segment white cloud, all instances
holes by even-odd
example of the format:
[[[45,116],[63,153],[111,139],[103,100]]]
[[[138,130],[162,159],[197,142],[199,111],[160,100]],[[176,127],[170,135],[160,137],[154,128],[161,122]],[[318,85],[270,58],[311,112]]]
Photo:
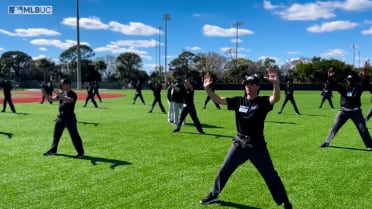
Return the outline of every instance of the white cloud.
[[[42,51],[47,51],[47,48],[43,47],[40,47],[39,50]]]
[[[240,39],[235,39],[237,38],[229,40],[233,43],[240,43],[244,42]]]
[[[344,50],[338,49],[334,49],[330,50],[322,54],[321,53],[321,57],[336,57],[334,56],[342,57],[346,55],[347,54]]]
[[[159,45],[159,42],[153,39],[151,40],[123,40],[111,42],[111,44],[121,46],[129,46],[135,48],[150,48],[155,47]]]
[[[289,20],[314,20],[322,18],[323,19],[327,19],[332,18],[336,16],[333,12],[333,9],[326,6],[318,2],[316,3],[312,3],[300,4],[296,3],[291,5],[291,6],[280,11],[276,11],[276,12],[281,18]]]
[[[362,30],[361,33],[363,35],[372,35],[372,28],[370,28],[366,30]]]
[[[275,63],[279,63],[280,62],[280,58],[269,56],[261,56],[257,59],[260,60],[264,60],[268,58],[271,59],[275,60]]]
[[[108,29],[115,32],[119,32],[126,35],[137,35],[148,36],[160,34],[164,33],[156,27],[149,26],[139,22],[131,22],[128,24],[123,24],[119,22],[115,21],[111,21],[107,24],[102,22],[100,18],[96,17],[90,17],[88,18],[80,18],[79,23],[79,27],[82,28],[90,30],[108,30]],[[69,18],[64,18],[61,23],[61,24],[69,26],[76,27],[76,17],[67,17]]]
[[[224,53],[228,54],[232,54],[233,50],[236,50],[234,48],[230,47],[224,47],[219,49]]]
[[[106,52],[110,52],[115,54],[119,54],[129,52],[135,53],[141,56],[141,57],[148,54],[148,52],[143,50],[139,50],[135,47],[131,46],[123,47],[123,45],[119,45],[114,43],[110,44],[106,44],[108,45],[102,47],[98,47],[93,50],[96,52],[101,52],[99,53]]]
[[[236,28],[231,28],[225,29],[218,26],[210,25],[209,26],[208,24],[203,26],[203,33],[205,36],[218,37],[232,37],[236,36],[237,30]],[[238,28],[238,32],[239,36],[255,34],[251,30]]]
[[[348,21],[332,21],[334,22],[330,22],[322,23],[322,25],[314,25],[310,27],[307,27],[307,31],[309,32],[316,33],[328,32],[340,30],[347,30],[355,28],[357,25],[357,23],[355,23]]]
[[[53,46],[57,48],[63,49],[64,50],[69,48],[77,44],[78,43],[74,40],[67,40],[63,42],[61,40],[53,39],[35,39],[30,41],[30,43],[34,45],[47,46]],[[90,45],[86,42],[82,42],[79,44],[84,45]]]
[[[195,47],[186,47],[186,50],[193,51],[201,51],[201,48],[197,46],[193,46]]]
[[[279,5],[273,5],[269,0],[265,0],[263,7],[268,10],[272,10],[282,18],[288,20],[294,20],[303,21],[307,20],[328,19],[336,17],[335,10],[356,11],[360,11],[367,10],[372,8],[372,0],[357,0],[335,1],[318,1],[311,3],[304,3],[302,4],[296,3],[286,6],[282,5],[278,6]]]
[[[79,21],[79,27],[81,28],[93,30],[105,30],[109,28],[109,26],[101,21],[100,18],[94,17],[91,17],[87,18],[80,18]],[[76,17],[67,17],[69,18],[64,18],[61,23],[61,24],[69,26],[76,27],[77,24]]]
[[[39,55],[35,57],[32,57],[33,60],[37,60],[45,58],[47,58],[47,56],[45,55]]]
[[[263,7],[267,10],[273,10],[279,8],[279,6],[273,5],[270,1],[264,0],[263,3]]]
[[[43,28],[30,28],[26,29],[20,28],[19,29],[15,29],[15,32],[10,32],[6,30],[0,29],[0,33],[10,36],[25,37],[29,37],[48,36],[59,36],[60,34],[60,33],[56,31]]]
[[[152,60],[152,56],[149,56],[147,51],[139,50],[133,47],[128,47],[126,48],[119,45],[113,44],[109,44],[103,47],[98,47],[94,49],[93,50],[98,53],[106,53],[108,52],[114,54],[120,54],[129,52],[134,53],[138,55],[143,59],[150,60]]]
[[[372,1],[370,0],[347,0],[341,3],[339,2],[335,2],[335,3],[338,7],[338,8],[350,11],[356,11],[367,10],[370,8],[372,8]]]
[[[139,35],[148,36],[155,35],[159,34],[159,32],[162,34],[162,31],[155,27],[145,25],[145,24],[138,22],[130,22],[129,25],[122,24],[118,22],[114,21],[110,21],[109,24],[110,30],[117,32],[119,32],[126,35]]]
[[[292,55],[301,54],[301,52],[299,51],[289,51],[288,54]]]

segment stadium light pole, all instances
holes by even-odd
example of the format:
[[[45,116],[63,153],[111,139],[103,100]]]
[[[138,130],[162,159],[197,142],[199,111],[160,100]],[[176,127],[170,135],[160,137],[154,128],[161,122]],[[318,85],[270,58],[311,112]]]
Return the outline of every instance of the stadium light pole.
[[[353,70],[355,67],[355,44],[352,45],[353,51]]]
[[[165,64],[164,68],[165,76],[165,87],[167,87],[167,22],[170,21],[171,16],[168,14],[164,14],[163,17],[163,19],[165,23],[164,29],[165,39],[164,43],[165,47],[165,52],[164,50],[165,58]]]
[[[77,89],[81,89],[81,60],[80,43],[80,35],[79,18],[79,0],[76,0],[76,14],[77,32],[77,73],[76,77],[77,76],[76,80],[77,84]]]
[[[235,68],[237,68],[238,51],[238,44],[239,26],[240,26],[244,23],[240,21],[236,21],[231,24],[233,25],[231,26],[236,27],[236,40],[235,55]]]
[[[161,32],[162,28],[160,25],[158,28],[158,52],[159,52],[158,56],[159,56],[157,61],[158,63],[158,69],[160,72],[160,74],[162,70],[161,69],[161,43],[160,45],[161,41]]]

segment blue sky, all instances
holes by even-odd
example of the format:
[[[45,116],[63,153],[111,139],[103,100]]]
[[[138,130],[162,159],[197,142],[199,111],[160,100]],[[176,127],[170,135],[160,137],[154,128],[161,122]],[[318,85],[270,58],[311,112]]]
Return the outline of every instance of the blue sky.
[[[143,70],[151,72],[159,61],[164,65],[164,30],[159,31],[159,27],[164,28],[163,14],[170,14],[170,19],[167,23],[167,63],[186,50],[196,53],[216,52],[227,57],[231,57],[231,51],[235,52],[236,42],[236,28],[232,24],[237,21],[242,23],[238,29],[238,56],[255,61],[269,57],[275,59],[279,66],[300,57],[311,58],[315,56],[339,59],[357,67],[372,58],[372,0],[344,0],[334,1],[292,0],[284,1],[270,0],[126,0],[79,0],[80,14],[80,43],[89,45],[95,52],[97,57],[103,57],[107,55],[117,56],[122,53],[129,52],[135,52],[143,58]],[[9,51],[18,50],[26,53],[35,59],[45,57],[56,60],[63,51],[76,44],[76,0],[0,0],[0,54]],[[46,15],[24,15],[8,14],[8,7],[22,5],[52,6],[53,13]],[[160,59],[158,48],[160,44]]]

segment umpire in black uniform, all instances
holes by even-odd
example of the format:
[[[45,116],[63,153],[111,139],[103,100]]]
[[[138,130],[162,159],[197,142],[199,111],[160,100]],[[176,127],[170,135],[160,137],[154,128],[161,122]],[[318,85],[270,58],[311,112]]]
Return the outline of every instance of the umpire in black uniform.
[[[332,100],[333,95],[332,90],[329,83],[328,84],[328,80],[324,85],[323,90],[322,88],[321,97],[322,95],[321,101],[319,107],[319,108],[323,108],[322,107],[326,99],[328,101],[331,107],[331,108],[335,108],[334,107]]]
[[[11,91],[13,87],[12,86],[11,81],[7,80],[5,80],[1,82],[1,86],[3,89],[4,96],[3,101],[3,107],[2,112],[5,112],[6,110],[7,103],[8,103],[10,108],[13,113],[16,113],[15,107],[13,103],[12,98]]]
[[[145,103],[144,99],[142,95],[142,84],[140,80],[136,81],[138,82],[133,82],[132,80],[132,85],[136,92],[135,91],[135,95],[133,99],[133,103],[131,104],[135,104],[138,97],[139,99],[140,97],[141,102],[145,105]]]
[[[278,114],[281,114],[284,108],[288,101],[290,101],[292,104],[294,108],[297,115],[300,115],[298,108],[294,99],[294,85],[292,80],[288,80],[284,88],[285,94],[285,98],[281,107],[280,112],[279,110]]]
[[[93,83],[88,83],[87,87],[86,85],[87,93],[87,94],[84,106],[82,107],[86,107],[89,100],[91,100],[95,108],[98,108],[97,102],[95,101],[94,96],[94,88],[92,84]]]
[[[77,152],[77,158],[84,158],[84,150],[82,140],[78,132],[76,116],[74,110],[77,99],[77,95],[71,88],[71,81],[68,79],[62,79],[60,84],[63,91],[62,94],[58,93],[55,97],[52,97],[44,92],[43,92],[49,101],[59,101],[59,114],[56,120],[55,125],[53,137],[53,142],[51,147],[48,151],[44,153],[44,156],[55,155],[57,152],[58,145],[61,137],[65,128],[69,129],[68,130],[74,146]]]
[[[368,86],[369,82],[369,78],[368,73],[366,68],[361,70],[362,80],[360,85],[357,84],[355,76],[349,74],[347,77],[345,86],[338,84],[333,78],[335,72],[332,67],[328,71],[328,80],[331,84],[333,89],[337,90],[340,94],[341,98],[341,107],[337,115],[333,125],[325,141],[321,146],[322,148],[328,147],[330,143],[337,133],[341,127],[345,124],[348,119],[351,119],[357,128],[362,139],[364,143],[368,150],[372,150],[372,142],[370,134],[366,126],[365,120],[362,113],[361,106],[361,96],[364,89]]]
[[[207,94],[205,101],[204,102],[203,110],[204,108],[205,110],[208,103],[211,99]],[[215,84],[214,81],[211,85],[211,87],[210,87],[212,91],[215,91]],[[221,109],[219,104],[215,102],[214,103],[217,109]]]
[[[184,96],[184,106],[181,113],[181,116],[176,128],[173,132],[179,132],[184,121],[187,115],[188,114],[189,114],[193,121],[196,128],[200,134],[204,134],[201,124],[198,118],[194,102],[194,89],[192,85],[188,79],[187,78],[184,82],[185,89]]]
[[[233,110],[235,113],[235,119],[237,134],[234,138],[231,146],[220,169],[210,192],[205,198],[200,201],[201,204],[210,204],[219,201],[218,196],[222,191],[229,178],[236,169],[242,164],[248,160],[255,166],[265,181],[275,202],[279,205],[284,204],[284,209],[291,209],[292,206],[289,200],[284,186],[280,178],[275,170],[264,139],[264,122],[268,112],[272,110],[275,103],[279,101],[280,97],[280,86],[276,70],[270,66],[268,80],[273,83],[273,92],[272,96],[259,96],[260,82],[259,78],[255,76],[250,76],[244,81],[245,91],[245,96],[240,96],[229,98],[221,97],[217,95],[210,89],[211,79],[209,74],[206,74],[204,81],[204,87],[211,98],[216,102],[220,104],[227,105],[228,110]]]
[[[149,87],[153,92],[154,99],[150,111],[149,109],[149,113],[153,113],[152,112],[156,104],[157,103],[158,103],[162,112],[162,113],[166,114],[166,112],[161,100],[161,92],[162,88],[160,83],[157,82],[153,83],[152,84],[151,80],[148,82],[149,86]]]

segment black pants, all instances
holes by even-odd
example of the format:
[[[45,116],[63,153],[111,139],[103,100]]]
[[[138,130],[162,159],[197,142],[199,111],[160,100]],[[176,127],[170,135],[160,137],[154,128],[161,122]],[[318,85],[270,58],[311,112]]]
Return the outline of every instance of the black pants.
[[[280,178],[274,168],[271,158],[267,149],[265,145],[261,145],[260,147],[255,147],[253,144],[253,147],[247,146],[245,142],[239,138],[235,137],[231,146],[226,156],[223,164],[219,171],[214,183],[211,193],[217,195],[222,191],[229,178],[236,169],[242,164],[248,160],[250,160],[257,169],[268,187],[275,202],[279,205],[283,203],[288,201],[288,197],[284,186]]]
[[[326,99],[328,101],[332,109],[333,108],[334,108],[331,96],[327,95],[323,95],[321,101],[319,108],[322,108],[323,104],[325,101]]]
[[[86,107],[89,100],[91,100],[93,104],[95,107],[96,109],[98,106],[94,98],[94,95],[88,95],[85,101],[84,107]]]
[[[286,95],[283,103],[280,110],[280,114],[282,112],[284,108],[288,101],[290,101],[292,104],[295,110],[295,112],[299,114],[300,113],[298,109],[295,101],[293,95]]]
[[[93,98],[96,94],[100,102],[102,102],[102,99],[100,95],[98,90],[97,89],[94,93]]]
[[[8,103],[10,107],[12,112],[15,113],[16,111],[13,103],[12,100],[11,96],[4,96],[3,103],[3,107],[2,112],[5,112],[7,104]]]
[[[200,133],[204,133],[200,122],[197,116],[196,109],[194,104],[186,104],[186,105],[182,110],[179,122],[178,122],[177,126],[178,130],[182,125],[182,124],[186,118],[187,115],[189,114],[192,119],[195,126],[199,132]]]
[[[156,104],[157,103],[158,103],[160,107],[162,112],[165,113],[166,113],[166,112],[161,100],[161,97],[154,97],[154,102],[153,100],[152,106],[150,110],[150,112],[152,112]]]
[[[207,96],[204,103],[204,107],[203,108],[205,109],[208,103],[211,99],[209,96]],[[217,103],[216,103],[213,101],[217,109],[220,109],[220,105]]]
[[[84,150],[82,140],[78,132],[77,126],[77,122],[75,116],[70,116],[68,117],[59,117],[56,119],[53,137],[53,142],[49,152],[57,153],[58,145],[61,137],[65,128],[67,128],[76,151],[79,155],[83,155],[84,154]]]
[[[340,110],[337,115],[335,119],[334,123],[326,139],[326,143],[330,143],[334,137],[341,127],[345,124],[348,119],[351,119],[357,128],[362,139],[366,147],[372,147],[372,140],[369,132],[366,126],[365,120],[363,117],[361,109],[353,111],[346,111]]]
[[[133,105],[134,103],[135,105],[137,98],[141,98],[140,99],[143,104],[145,104],[144,97],[143,99],[142,93],[136,93],[133,99]]]

